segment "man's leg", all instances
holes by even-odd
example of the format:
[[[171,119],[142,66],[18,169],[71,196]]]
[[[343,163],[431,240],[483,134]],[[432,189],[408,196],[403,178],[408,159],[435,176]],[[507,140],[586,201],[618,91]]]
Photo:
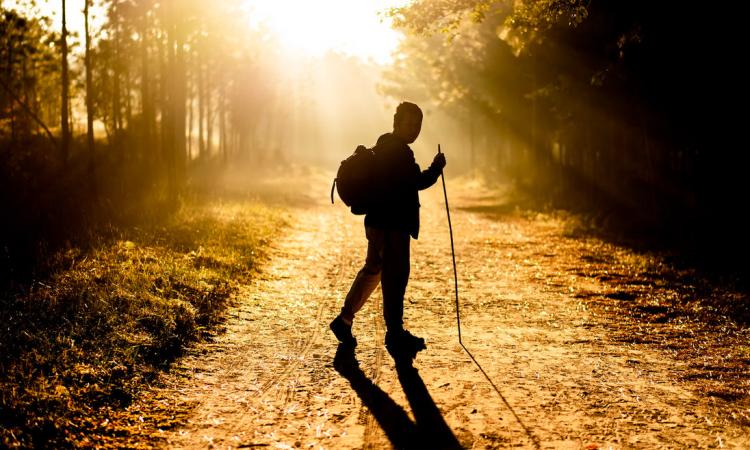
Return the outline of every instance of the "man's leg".
[[[417,352],[426,348],[424,339],[414,336],[403,328],[403,305],[405,290],[408,283],[410,268],[410,235],[405,232],[386,232],[383,254],[382,282],[385,320],[387,329],[385,343],[388,350],[397,362],[408,362],[415,356]]]
[[[366,227],[366,234],[368,241],[368,249],[365,263],[355,278],[347,295],[340,314],[331,322],[330,327],[340,342],[352,347],[356,346],[356,341],[351,332],[352,323],[355,315],[362,307],[380,281],[381,276],[383,245],[383,230]]]
[[[366,227],[366,234],[368,241],[368,249],[365,264],[356,276],[346,297],[344,305],[341,312],[341,316],[346,323],[351,325],[355,315],[362,307],[381,280],[381,272],[383,263],[384,230],[368,227]]]
[[[386,231],[383,248],[382,277],[383,303],[385,323],[388,330],[399,330],[403,328],[403,306],[404,296],[410,273],[410,236],[408,232],[392,231]]]

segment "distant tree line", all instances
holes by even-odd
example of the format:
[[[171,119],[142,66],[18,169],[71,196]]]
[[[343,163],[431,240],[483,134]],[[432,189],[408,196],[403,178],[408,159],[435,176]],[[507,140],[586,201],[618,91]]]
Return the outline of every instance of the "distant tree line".
[[[273,106],[278,90],[273,84],[272,52],[263,47],[262,31],[250,28],[242,2],[234,0],[215,0],[208,9],[205,3],[194,0],[102,0],[96,5],[107,13],[106,22],[101,29],[89,30],[90,0],[85,1],[85,11],[72,11],[60,0],[63,22],[61,30],[52,30],[50,19],[29,19],[19,11],[3,10],[0,25],[0,85],[0,135],[5,150],[28,148],[27,138],[45,133],[56,150],[55,159],[64,166],[71,157],[71,152],[88,155],[92,165],[96,165],[99,140],[94,138],[94,123],[102,124],[106,137],[100,142],[108,148],[107,157],[136,161],[165,170],[173,193],[184,182],[186,161],[214,156],[222,158],[258,156],[262,149],[264,113]],[[85,14],[86,23],[85,36],[71,38],[65,22],[72,14]],[[75,144],[71,151],[71,140],[86,134],[85,145]],[[83,52],[70,51],[82,45],[86,47]],[[75,126],[86,122],[85,131]]]
[[[84,10],[73,9],[63,0],[57,0],[63,25],[53,28],[51,19],[30,17],[28,10],[0,9],[0,208],[6,218],[0,226],[0,269],[12,278],[11,270],[21,259],[37,253],[51,241],[63,242],[98,222],[105,223],[117,215],[143,216],[138,201],[156,194],[173,207],[185,185],[190,162],[210,161],[213,166],[241,160],[256,166],[280,153],[277,143],[283,140],[284,125],[294,105],[283,96],[283,76],[279,75],[278,53],[272,37],[262,26],[251,26],[246,3],[238,0],[218,0],[208,3],[195,0],[85,0]],[[84,15],[85,29],[71,34],[67,23],[73,15]],[[90,17],[95,10],[99,16],[94,29]]]

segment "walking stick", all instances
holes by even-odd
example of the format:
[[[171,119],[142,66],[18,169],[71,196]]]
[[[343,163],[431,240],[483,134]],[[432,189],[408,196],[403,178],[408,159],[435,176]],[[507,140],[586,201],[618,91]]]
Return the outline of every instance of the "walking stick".
[[[510,411],[532,442],[536,449],[540,449],[541,445],[537,437],[526,426],[504,396],[466,346],[462,343],[459,306],[458,285],[454,243],[446,185],[443,171],[441,169],[441,176],[443,188],[450,235],[453,268],[454,274],[455,297],[458,338],[459,343],[487,380],[499,396],[504,404]],[[440,145],[438,143],[438,153],[442,153]]]
[[[454,278],[455,295],[456,313],[459,342],[463,348],[461,333],[458,288],[457,271],[455,257],[454,241],[453,237],[452,226],[450,215],[446,185],[443,171],[441,170],[441,176],[445,202],[448,222],[449,227],[453,266]],[[438,144],[438,153],[442,153],[441,150],[440,144]]]

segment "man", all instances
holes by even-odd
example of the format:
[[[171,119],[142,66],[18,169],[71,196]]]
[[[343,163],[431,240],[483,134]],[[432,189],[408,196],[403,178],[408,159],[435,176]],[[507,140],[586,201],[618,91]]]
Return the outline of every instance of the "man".
[[[393,123],[393,132],[380,136],[373,150],[376,155],[376,172],[381,182],[377,187],[379,196],[369,208],[364,221],[368,247],[365,263],[357,275],[347,295],[341,313],[330,323],[330,328],[341,343],[352,348],[357,344],[351,330],[354,317],[380,282],[382,286],[384,316],[387,329],[385,343],[388,350],[394,358],[407,355],[413,357],[420,350],[426,348],[423,339],[414,336],[403,328],[403,302],[410,269],[410,238],[417,239],[419,230],[419,200],[418,191],[432,186],[437,180],[446,164],[444,155],[438,152],[430,167],[424,171],[420,169],[408,144],[413,143],[420,134],[423,115],[421,110],[415,103],[403,102],[397,107]]]

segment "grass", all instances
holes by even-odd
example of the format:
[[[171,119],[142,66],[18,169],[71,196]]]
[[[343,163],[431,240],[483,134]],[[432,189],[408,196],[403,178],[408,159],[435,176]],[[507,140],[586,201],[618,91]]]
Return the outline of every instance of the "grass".
[[[282,210],[249,200],[210,201],[194,198],[184,202],[179,211],[163,223],[115,230],[87,247],[69,246],[53,253],[46,276],[0,297],[0,447],[31,448],[99,447],[108,437],[121,432],[108,427],[110,417],[130,404],[141,388],[153,380],[156,374],[168,366],[186,345],[209,336],[212,328],[221,322],[226,307],[240,285],[247,282],[264,258],[264,249],[283,227],[285,220]]]

